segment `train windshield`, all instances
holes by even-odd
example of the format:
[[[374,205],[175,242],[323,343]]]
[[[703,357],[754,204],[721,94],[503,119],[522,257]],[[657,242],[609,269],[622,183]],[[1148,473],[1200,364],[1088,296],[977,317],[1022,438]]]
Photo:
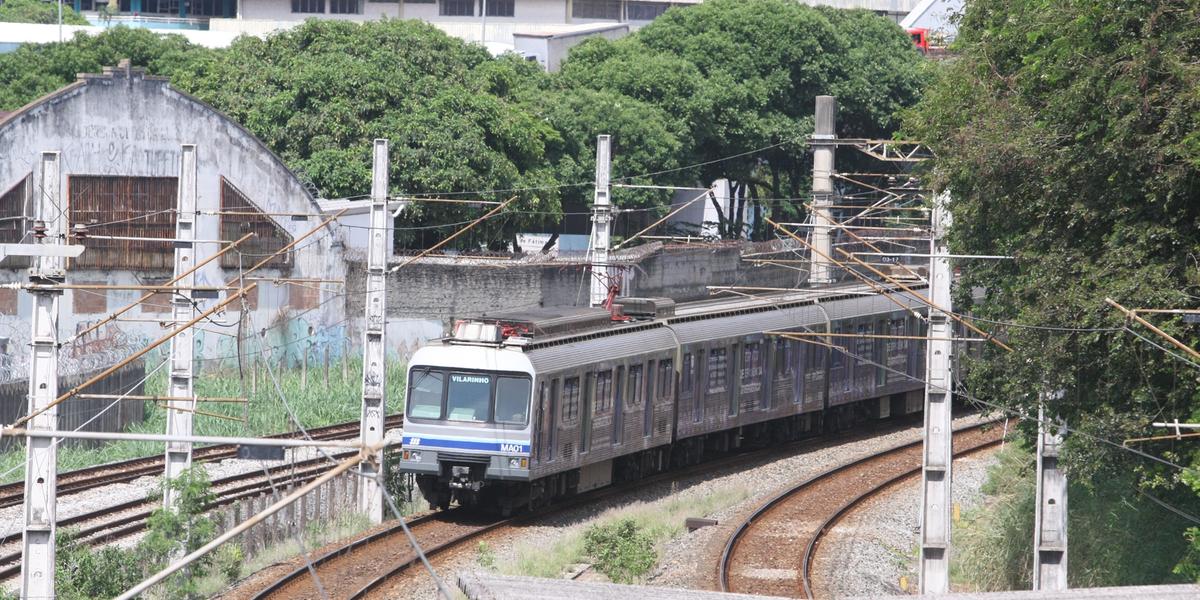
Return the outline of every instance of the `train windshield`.
[[[532,387],[530,378],[524,375],[492,373],[464,372],[426,368],[417,368],[412,371],[408,402],[408,414],[409,418],[478,423],[497,423],[523,426],[527,423]]]

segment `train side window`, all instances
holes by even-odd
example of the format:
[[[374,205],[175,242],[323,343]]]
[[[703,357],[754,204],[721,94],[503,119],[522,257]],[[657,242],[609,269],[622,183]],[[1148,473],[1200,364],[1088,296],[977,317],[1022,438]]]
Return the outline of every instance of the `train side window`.
[[[670,358],[659,361],[659,384],[660,388],[658,397],[661,399],[667,399],[672,397],[672,391],[674,377],[673,362]]]
[[[832,369],[843,368],[845,360],[845,353],[842,349],[847,347],[844,342],[844,338],[834,337],[831,343],[836,347],[832,349],[830,367]],[[833,334],[841,334],[843,332],[841,327],[833,327]]]
[[[689,393],[693,391],[694,370],[694,365],[695,361],[694,356],[690,353],[686,353],[683,358],[681,381],[681,391],[684,393]]]
[[[701,350],[696,353],[694,364],[696,373],[694,379],[692,398],[693,400],[693,422],[700,422],[703,420],[704,406],[704,393],[699,387],[701,378],[703,377],[702,369],[705,351]]]
[[[643,365],[631,365],[628,370],[628,383],[629,387],[627,393],[628,399],[627,403],[631,406],[640,406],[643,399],[643,377],[644,369]]]
[[[613,390],[613,372],[610,370],[595,374],[595,410],[596,414],[603,414],[612,406]]]
[[[786,375],[791,373],[793,369],[792,364],[792,345],[790,341],[784,338],[777,338],[774,343],[774,375],[778,377]]]
[[[580,390],[580,377],[572,377],[564,380],[562,392],[562,420],[564,424],[573,424],[577,421],[579,412]]]
[[[743,352],[741,368],[741,381],[742,385],[752,385],[761,382],[762,374],[762,368],[761,343],[756,342],[743,345]]]
[[[727,356],[727,350],[723,348],[718,348],[710,350],[708,358],[707,367],[708,374],[707,390],[710,394],[726,390],[728,365]]]

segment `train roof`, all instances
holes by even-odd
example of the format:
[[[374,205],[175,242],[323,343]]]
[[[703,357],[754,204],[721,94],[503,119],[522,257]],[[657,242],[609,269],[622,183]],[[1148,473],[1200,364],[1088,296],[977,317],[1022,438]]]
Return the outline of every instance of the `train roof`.
[[[617,299],[632,306],[635,318],[620,317],[615,319],[607,309],[582,307],[549,307],[492,313],[457,324],[454,337],[444,339],[443,343],[483,343],[519,347],[527,352],[613,337],[620,340],[588,347],[587,351],[621,353],[620,345],[647,350],[677,341],[685,343],[752,334],[774,329],[788,329],[823,324],[829,319],[836,320],[860,314],[876,314],[895,311],[901,305],[914,312],[924,304],[910,293],[898,292],[885,296],[878,294],[872,286],[858,283],[846,283],[830,286],[766,294],[706,299],[677,305],[668,299]]]

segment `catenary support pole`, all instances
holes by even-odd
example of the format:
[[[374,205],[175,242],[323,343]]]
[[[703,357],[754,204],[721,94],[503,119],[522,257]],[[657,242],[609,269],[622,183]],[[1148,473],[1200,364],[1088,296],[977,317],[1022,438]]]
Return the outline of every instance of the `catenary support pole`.
[[[1067,483],[1065,475],[1058,465],[1059,450],[1062,442],[1062,434],[1055,425],[1046,421],[1044,397],[1039,405],[1037,449],[1037,478],[1035,519],[1034,564],[1032,586],[1034,590],[1060,591],[1068,589],[1067,570]]]
[[[921,513],[920,590],[923,594],[943,594],[949,591],[949,554],[951,538],[951,459],[952,341],[951,321],[941,307],[951,310],[951,274],[945,235],[951,221],[946,205],[949,196],[944,193],[935,198],[929,277],[931,291],[926,362],[925,418],[922,473],[923,478]]]
[[[813,225],[812,238],[813,246],[820,252],[812,254],[811,261],[810,284],[828,284],[833,282],[833,265],[828,259],[832,252],[830,228],[833,223],[829,207],[833,205],[833,176],[836,145],[836,123],[837,105],[836,98],[832,96],[816,96],[815,124],[811,142],[813,149],[813,181],[812,185],[813,201]]]
[[[57,452],[55,438],[31,438],[26,441],[26,477],[24,491],[25,521],[23,540],[21,598],[55,598],[55,589]],[[53,431],[57,429],[57,410],[51,406],[58,393],[58,327],[61,290],[39,290],[33,292],[34,304],[31,322],[31,350],[28,404],[28,415],[37,415],[28,421],[28,429]],[[64,205],[61,195],[60,152],[43,152],[40,160],[41,180],[35,203],[35,230],[45,225],[44,238],[38,233],[39,245],[62,245],[66,231],[66,215],[61,209]],[[37,256],[29,275],[31,283],[42,284],[62,283],[65,278],[65,259],[54,256]]]
[[[374,144],[372,175],[372,191],[367,273],[363,352],[363,367],[360,442],[365,446],[375,446],[381,443],[385,432],[386,350],[385,343],[386,261],[390,250],[386,246],[389,213],[387,207],[389,171],[388,139],[375,139]],[[359,489],[358,506],[375,524],[382,522],[384,510],[383,490],[379,487],[376,475],[383,467],[383,451],[379,450],[362,463],[361,470],[364,475]]]
[[[174,275],[182,289],[176,289],[171,299],[173,320],[177,323],[186,322],[194,317],[195,309],[190,288],[195,285],[195,272],[188,273],[195,260],[195,217],[197,186],[197,166],[196,145],[184,144],[181,149],[176,218],[176,240],[174,258]],[[194,398],[193,381],[194,335],[188,328],[171,339],[170,354],[168,396]],[[183,441],[168,441],[166,445],[164,475],[165,481],[169,482],[179,477],[192,464],[192,443]],[[193,431],[194,402],[167,403],[166,432],[167,436],[190,436]],[[173,511],[179,494],[168,485],[164,485],[163,508]]]
[[[607,298],[610,284],[609,261],[611,217],[610,190],[610,135],[598,135],[597,140],[594,203],[593,207],[591,251],[592,251],[589,306],[596,307],[602,306]]]

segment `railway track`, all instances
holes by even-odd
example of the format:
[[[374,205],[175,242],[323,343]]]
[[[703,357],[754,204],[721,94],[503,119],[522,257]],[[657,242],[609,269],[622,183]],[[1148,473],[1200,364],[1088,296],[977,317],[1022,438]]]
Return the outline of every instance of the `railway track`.
[[[262,600],[319,598],[346,599],[403,597],[402,580],[408,575],[424,571],[400,525],[396,523],[388,528],[350,542],[310,561],[312,570],[304,563],[260,590],[235,590],[225,598]],[[461,548],[484,535],[507,527],[542,519],[562,511],[635,490],[753,461],[771,459],[775,456],[863,439],[911,425],[913,418],[861,428],[841,435],[813,437],[778,446],[728,455],[688,467],[651,476],[638,481],[615,485],[578,496],[537,512],[524,514],[510,519],[487,519],[460,509],[420,516],[405,521],[425,553],[430,558]]]
[[[776,496],[759,507],[737,527],[728,539],[718,566],[718,579],[722,591],[793,597],[814,598],[821,592],[814,589],[812,566],[823,537],[834,524],[863,501],[900,482],[920,474],[922,442],[918,439],[851,462],[807,480]],[[960,428],[954,434],[954,458],[997,445],[1001,442],[1001,430],[994,421]],[[798,558],[796,552],[779,552],[780,544],[802,545],[805,551]]]
[[[158,476],[163,470],[163,456],[132,459],[63,473],[58,476],[57,493],[59,497],[112,484],[129,482],[144,476]],[[307,431],[313,439],[324,440],[348,439],[358,435],[359,422],[355,421],[311,429]],[[234,445],[221,444],[196,448],[193,453],[195,462],[206,462],[222,460],[236,457],[237,449]],[[24,482],[0,485],[0,509],[23,504]],[[402,426],[402,415],[392,415],[387,418],[387,427],[392,428]],[[285,439],[303,437],[300,432],[271,435],[267,437]]]
[[[147,497],[136,499],[60,520],[56,523],[61,528],[77,528],[79,540],[93,546],[107,544],[141,532],[145,529],[146,521],[157,505],[157,498],[152,494]],[[213,480],[212,487],[216,500],[209,508],[216,509],[246,498],[269,493],[273,485],[278,488],[300,485],[312,480],[328,469],[328,459],[320,457],[268,468],[269,477],[260,469]],[[65,493],[60,485],[60,495],[79,492],[101,486],[127,482],[144,476],[161,474],[162,457],[151,457],[108,464],[61,474],[73,483]],[[0,582],[16,576],[20,569],[22,532],[18,529],[0,537]],[[333,440],[351,438],[358,435],[358,421],[311,429],[307,432],[315,440]],[[236,445],[215,445],[195,449],[195,461],[207,462],[236,457]],[[4,493],[16,496],[16,504],[23,503],[23,482],[4,486]],[[389,427],[402,425],[401,415],[392,415],[386,420]],[[271,436],[277,438],[294,438],[304,434],[290,433]],[[347,458],[352,452],[333,453],[333,458]],[[8,495],[0,497],[9,500]]]

